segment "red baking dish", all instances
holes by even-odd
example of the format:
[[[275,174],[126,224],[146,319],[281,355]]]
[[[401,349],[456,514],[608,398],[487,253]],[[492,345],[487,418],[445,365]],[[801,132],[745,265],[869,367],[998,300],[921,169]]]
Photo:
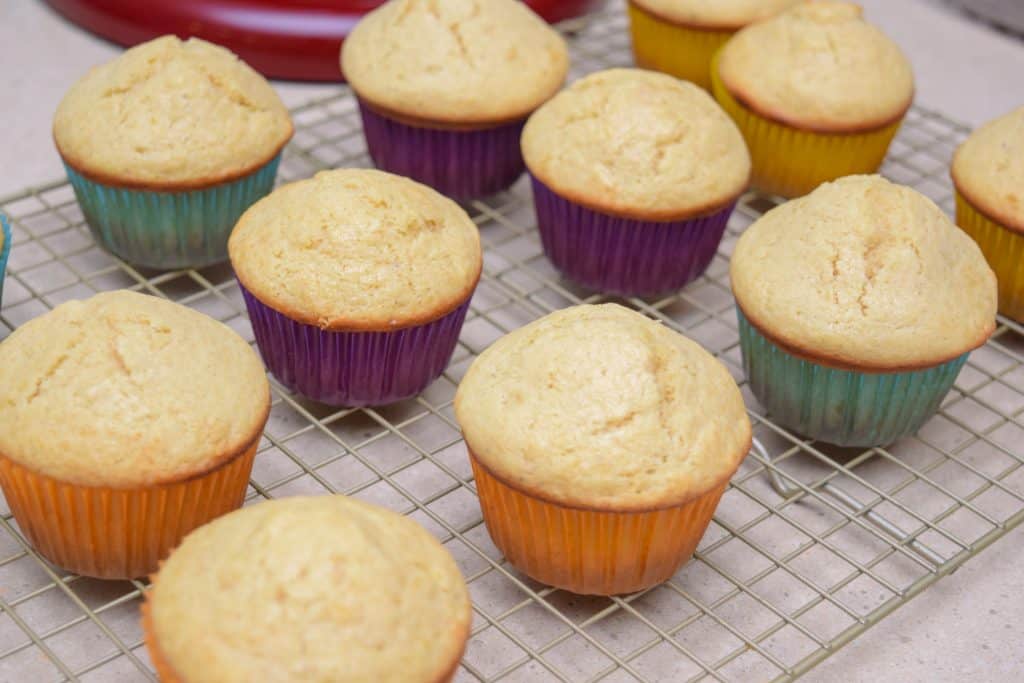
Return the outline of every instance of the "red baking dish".
[[[317,81],[337,81],[341,79],[338,55],[341,42],[361,16],[381,4],[384,0],[154,0],[147,2],[136,0],[48,0],[49,4],[70,20],[95,33],[122,45],[130,46],[171,32],[183,37],[196,36],[226,46],[267,77]],[[601,0],[524,0],[550,23],[582,15],[599,4]]]

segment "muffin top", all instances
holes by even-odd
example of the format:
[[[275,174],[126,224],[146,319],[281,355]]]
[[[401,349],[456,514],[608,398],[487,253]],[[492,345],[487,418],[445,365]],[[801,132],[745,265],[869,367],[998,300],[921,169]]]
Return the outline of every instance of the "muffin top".
[[[914,88],[911,66],[896,44],[874,26],[863,20],[861,8],[857,4],[833,0],[818,0],[795,6],[771,19],[751,25],[737,33],[720,51],[718,59],[719,74],[726,89],[745,106],[765,117],[803,129],[824,132],[852,132],[879,128],[900,119],[912,103]]]
[[[333,330],[391,330],[428,323],[450,313],[471,295],[481,273],[482,257],[478,228],[465,212],[454,202],[430,188],[403,177],[372,170],[338,168],[279,188],[245,211],[231,235],[228,246],[231,262],[241,283],[261,302],[297,321]]]
[[[988,123],[976,130],[958,149],[952,162],[952,176],[957,189],[977,208],[994,220],[1013,230],[1024,232],[1024,106],[1006,115]]]
[[[92,69],[68,91],[57,110],[53,127],[54,140],[63,159],[78,172],[97,181],[119,186],[153,189],[186,189],[230,181],[245,176],[271,160],[291,138],[293,127],[286,108],[266,80],[225,48],[194,38],[183,42],[175,36],[164,36],[131,48],[113,61]]]
[[[519,0],[391,0],[364,17],[343,43],[341,58],[342,71],[359,97],[374,107],[391,114],[428,122],[470,125],[500,123],[524,117],[559,90],[567,74],[569,62],[567,46],[561,36]]]
[[[209,471],[253,443],[260,435],[270,408],[269,386],[261,362],[249,345],[228,327],[196,311],[162,299],[126,291],[115,291],[65,303],[16,329],[0,346],[0,454],[44,475],[78,485],[124,488],[174,482]]]
[[[675,220],[713,211],[734,200],[748,185],[751,163],[742,135],[727,114],[699,87],[664,74],[636,69],[614,69],[595,73],[577,81],[535,112],[525,127],[521,143],[526,164],[535,177],[563,197],[605,213],[652,220]]]
[[[360,683],[438,683],[452,672],[461,654],[472,621],[467,586],[450,554],[425,530],[409,518],[342,495],[277,499],[234,511],[190,533],[163,564],[147,597],[148,625],[163,659],[182,680],[230,682],[269,681]]]
[[[755,21],[766,19],[801,0],[715,0],[711,3],[707,0],[631,0],[638,6],[672,23],[699,28],[719,30],[735,30]]]
[[[470,449],[484,466],[508,485],[563,505],[622,511],[652,510],[681,504],[727,481],[751,445],[751,427],[740,392],[727,369],[696,343],[640,314],[614,304],[579,306],[557,311],[501,338],[476,359],[457,390],[455,413]]]
[[[879,371],[895,371],[930,366],[948,361],[984,343],[993,331],[996,312],[996,279],[975,243],[929,199],[914,190],[875,176],[851,176],[821,186],[809,195],[774,208],[748,228],[737,243],[731,262],[732,288],[741,311],[763,334],[793,353],[829,365]]]

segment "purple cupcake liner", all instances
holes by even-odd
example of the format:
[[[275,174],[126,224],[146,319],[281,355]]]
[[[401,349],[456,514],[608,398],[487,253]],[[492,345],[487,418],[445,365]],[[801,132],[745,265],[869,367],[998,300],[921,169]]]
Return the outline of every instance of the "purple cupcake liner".
[[[685,220],[664,222],[636,220],[614,216],[592,210],[561,197],[531,175],[538,226],[544,249],[549,259],[567,278],[596,291],[628,296],[650,296],[677,290],[701,275],[713,260],[736,202],[710,215]]]
[[[465,200],[491,195],[511,187],[525,170],[519,140],[526,119],[490,128],[470,130],[448,130],[412,126],[379,114],[360,101],[364,132],[370,157],[379,169],[414,179],[454,199]]]
[[[357,407],[389,404],[415,396],[444,372],[454,351],[469,305],[469,299],[444,317],[423,325],[388,332],[337,332],[298,322],[262,303],[240,284],[261,356],[273,376],[291,391],[328,405]]]

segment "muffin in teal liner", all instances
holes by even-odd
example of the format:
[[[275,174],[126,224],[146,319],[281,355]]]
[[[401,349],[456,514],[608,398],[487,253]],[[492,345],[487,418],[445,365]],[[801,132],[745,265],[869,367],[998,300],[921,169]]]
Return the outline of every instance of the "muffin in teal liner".
[[[9,220],[6,215],[0,212],[0,244],[0,303],[2,303],[3,285],[5,277],[7,264],[12,245],[13,236]]]
[[[132,264],[155,268],[199,267],[227,260],[227,240],[234,225],[247,208],[272,190],[282,150],[294,131],[287,111],[266,80],[226,49],[195,38],[184,42],[173,36],[165,36],[130,49],[113,61],[93,69],[71,88],[59,106],[54,119],[54,139],[87,222],[97,243]]]
[[[744,368],[752,391],[773,421],[801,435],[844,446],[879,447],[916,431],[938,410],[973,348],[983,345],[995,328],[996,280],[976,245],[928,198],[877,176],[851,176],[823,185],[809,195],[777,207],[755,222],[738,241],[729,270],[736,299]]]

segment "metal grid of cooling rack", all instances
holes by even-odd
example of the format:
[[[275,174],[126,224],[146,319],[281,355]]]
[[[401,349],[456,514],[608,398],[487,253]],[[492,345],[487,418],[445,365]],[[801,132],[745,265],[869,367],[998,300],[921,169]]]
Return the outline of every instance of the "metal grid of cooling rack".
[[[484,274],[449,372],[414,400],[374,410],[331,409],[293,397],[275,385],[272,412],[254,469],[247,502],[295,494],[337,492],[368,499],[414,517],[444,541],[464,572],[474,600],[475,624],[457,681],[606,681],[787,680],[800,675],[1024,520],[1024,329],[1003,319],[992,342],[973,353],[941,412],[917,434],[884,449],[842,450],[799,439],[771,423],[744,384],[726,262],[739,233],[774,202],[769,198],[746,195],[706,276],[666,299],[621,301],[700,341],[727,365],[744,388],[760,446],[736,474],[694,559],[665,584],[640,594],[618,598],[579,597],[537,584],[506,565],[486,534],[451,405],[457,383],[474,356],[499,336],[558,307],[608,300],[561,281],[542,255],[525,181],[509,192],[467,206],[480,228],[486,251]],[[152,681],[154,675],[142,642],[137,610],[144,582],[107,582],[73,576],[45,563],[28,547],[4,504],[0,518],[0,680]],[[170,298],[221,320],[252,340],[241,296],[227,265],[196,271],[154,272],[128,267],[93,245],[69,186],[61,181],[1,200],[0,208],[13,218],[14,242],[0,322],[0,336],[63,301],[122,286]],[[368,165],[355,104],[345,89],[294,111],[298,131],[282,165],[281,181],[300,178],[326,167]],[[968,130],[936,112],[914,108],[883,167],[889,177],[917,188],[951,211],[953,197],[945,172],[953,150]],[[575,28],[573,76],[631,62],[625,17],[615,8]]]

